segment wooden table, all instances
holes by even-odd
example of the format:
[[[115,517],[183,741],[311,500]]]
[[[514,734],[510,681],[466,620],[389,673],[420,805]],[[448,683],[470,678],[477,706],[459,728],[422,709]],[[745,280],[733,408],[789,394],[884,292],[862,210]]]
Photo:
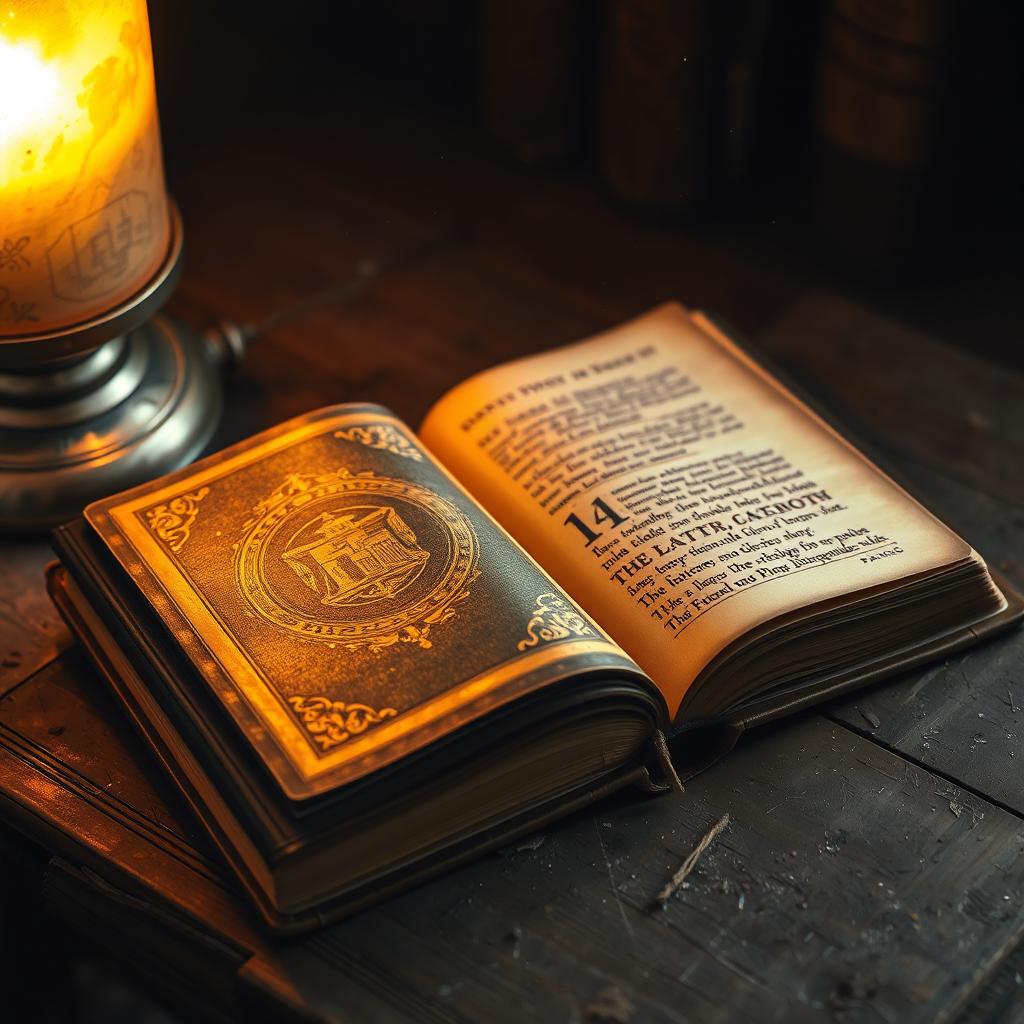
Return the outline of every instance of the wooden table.
[[[627,794],[293,946],[271,946],[235,902],[184,811],[158,793],[159,781],[49,606],[40,581],[47,545],[11,541],[0,546],[0,769],[24,788],[22,804],[1,807],[12,848],[33,835],[11,876],[40,882],[47,914],[66,919],[152,981],[188,1015],[264,1011],[284,1000],[352,1021],[995,1021],[1018,1020],[1024,954],[1024,635],[1018,633],[747,739],[727,760],[690,784],[684,796],[649,799]],[[636,221],[584,184],[510,171],[463,131],[378,112],[341,134],[299,125],[270,144],[243,130],[173,164],[172,184],[185,217],[190,260],[175,310],[199,325],[222,316],[248,323],[350,276],[360,259],[408,255],[354,302],[318,310],[260,340],[227,385],[227,411],[216,446],[319,405],[354,399],[379,401],[414,423],[444,390],[476,369],[584,336],[670,297],[713,311],[743,330],[864,438],[943,517],[1018,586],[1024,584],[1024,378],[853,304],[813,262],[787,257],[775,231],[701,233]],[[6,897],[0,952],[61,986],[41,965],[59,928],[40,915],[29,886]],[[667,908],[651,911],[651,899],[710,825],[727,811],[732,821]],[[146,921],[146,938],[104,925],[91,897]],[[177,896],[153,918],[146,873],[171,883]],[[46,830],[61,817],[82,821],[80,847]],[[213,939],[191,923],[214,910],[223,932]],[[951,333],[967,337],[967,317]]]

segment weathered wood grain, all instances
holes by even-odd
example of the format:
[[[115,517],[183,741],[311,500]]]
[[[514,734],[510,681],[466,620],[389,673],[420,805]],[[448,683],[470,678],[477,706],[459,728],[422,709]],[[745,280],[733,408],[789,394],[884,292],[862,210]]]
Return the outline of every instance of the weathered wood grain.
[[[298,943],[268,946],[244,912],[233,911],[222,886],[191,826],[101,692],[88,669],[64,657],[0,703],[0,729],[28,740],[37,753],[19,768],[22,798],[69,831],[62,856],[89,865],[84,876],[65,864],[51,882],[50,909],[117,948],[119,935],[131,938],[122,954],[140,970],[177,977],[196,949],[206,949],[207,965],[179,984],[190,1008],[204,983],[224,1002],[224,972],[243,966],[238,988],[244,1001],[265,998],[265,988],[291,995],[328,1019],[351,1021],[601,1020],[701,1022],[941,1020],[957,1012],[1024,929],[1017,907],[1024,888],[1024,822],[834,723],[813,716],[752,737],[719,767],[691,783],[683,798],[624,794],[500,854],[493,855]],[[653,897],[710,825],[726,811],[733,819],[665,910],[652,908]],[[67,788],[61,801],[47,798],[55,777]]]
[[[840,704],[829,712],[833,718],[960,784],[1024,816],[1024,671],[1024,631],[1019,629],[892,683],[877,687]],[[1018,539],[1024,529],[1024,509],[976,491],[931,470],[906,464],[901,467],[915,491],[1017,587],[1024,581]]]
[[[610,991],[636,1021],[790,1021],[843,1015],[845,1020],[934,1020],[951,1011],[1022,927],[1014,907],[1024,878],[1021,821],[971,796],[959,818],[933,796],[943,781],[835,725],[812,718],[751,740],[717,769],[693,783],[682,800],[621,798],[549,831],[542,846],[473,865],[447,880],[418,890],[313,940],[323,957],[340,966],[354,960],[377,999],[393,992],[395,1009],[412,994],[449,1019],[587,1019]],[[651,899],[713,821],[727,810],[733,820],[665,911],[650,910]]]
[[[1006,958],[978,996],[963,1011],[956,1019],[955,1024],[1019,1024],[1024,1017],[1024,944],[1018,944],[1014,951]]]
[[[0,700],[0,730],[17,739],[26,755],[42,757],[81,789],[82,798],[96,802],[115,818],[120,807],[126,808],[148,828],[165,833],[168,841],[192,857],[192,847],[204,845],[200,830],[186,814],[175,792],[164,785],[159,766],[132,730],[127,717],[80,650],[75,646]],[[205,862],[196,868],[209,873],[213,870]],[[54,798],[69,799],[55,791]]]
[[[21,540],[0,542],[0,695],[9,691],[50,660],[71,643],[70,635],[48,598],[43,585],[43,568],[54,556],[47,543]]]

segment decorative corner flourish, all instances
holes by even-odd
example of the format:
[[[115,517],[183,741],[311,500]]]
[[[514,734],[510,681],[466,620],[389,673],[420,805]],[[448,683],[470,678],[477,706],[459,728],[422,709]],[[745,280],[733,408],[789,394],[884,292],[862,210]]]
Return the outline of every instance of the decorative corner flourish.
[[[595,635],[595,632],[581,615],[563,598],[553,593],[544,593],[537,598],[535,611],[527,625],[527,636],[518,642],[517,651],[523,652],[542,643],[566,639],[571,636],[582,637]]]
[[[178,552],[189,538],[191,529],[198,513],[199,504],[210,492],[210,487],[201,487],[196,491],[178,496],[166,504],[159,505],[145,513],[149,525],[156,535],[168,545],[172,551]]]
[[[287,698],[289,703],[321,751],[325,752],[389,718],[397,717],[398,711],[388,706],[377,710],[365,704],[333,700],[323,696],[306,696],[298,695]]]
[[[390,424],[379,423],[354,426],[344,430],[338,430],[333,433],[336,438],[362,444],[372,448],[383,450],[419,461],[423,461],[423,454],[406,436]]]

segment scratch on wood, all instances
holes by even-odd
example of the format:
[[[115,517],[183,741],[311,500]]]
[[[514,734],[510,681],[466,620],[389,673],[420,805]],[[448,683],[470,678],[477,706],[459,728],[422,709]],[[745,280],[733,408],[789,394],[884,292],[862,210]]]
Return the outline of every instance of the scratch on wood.
[[[868,710],[858,707],[861,715],[873,730],[877,730],[880,726],[881,722],[877,715]]]
[[[599,845],[606,868],[609,880],[610,889],[617,906],[625,928],[629,935],[631,943],[635,946],[635,935],[616,887],[612,865],[608,856],[596,817],[592,817],[595,832],[597,836]]]
[[[900,778],[885,771],[878,765],[857,756],[856,761],[866,767],[890,779],[895,782],[900,783],[904,782],[906,777]]]
[[[934,794],[948,801],[949,811],[958,819],[964,810],[968,810],[971,815],[971,823],[969,827],[973,830],[984,817],[984,813],[970,803],[962,799],[960,790],[954,787],[951,792],[938,791]]]
[[[924,674],[909,690],[903,700],[901,704],[906,705],[912,702],[926,685],[947,667],[947,663],[942,663]]]
[[[964,667],[971,656],[969,652],[963,656],[957,667],[960,675],[969,690],[972,686],[970,678],[965,671]]]
[[[546,839],[546,835],[542,833],[533,836],[526,840],[518,844],[515,848],[516,852],[536,851],[542,846]]]
[[[723,967],[736,975],[753,986],[763,988],[771,991],[771,987],[761,978],[740,966],[722,951],[716,948],[717,938],[707,949],[707,954]]]

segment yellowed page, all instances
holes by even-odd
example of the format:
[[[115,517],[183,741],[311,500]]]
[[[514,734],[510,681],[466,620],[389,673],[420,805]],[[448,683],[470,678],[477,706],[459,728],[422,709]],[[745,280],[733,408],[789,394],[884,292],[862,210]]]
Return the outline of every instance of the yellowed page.
[[[659,685],[673,716],[687,688],[703,667],[728,644],[767,619],[860,589],[882,584],[973,556],[970,548],[828,427],[710,324],[669,303],[613,331],[583,342],[494,368],[458,385],[433,407],[421,429],[422,438],[472,493]]]

